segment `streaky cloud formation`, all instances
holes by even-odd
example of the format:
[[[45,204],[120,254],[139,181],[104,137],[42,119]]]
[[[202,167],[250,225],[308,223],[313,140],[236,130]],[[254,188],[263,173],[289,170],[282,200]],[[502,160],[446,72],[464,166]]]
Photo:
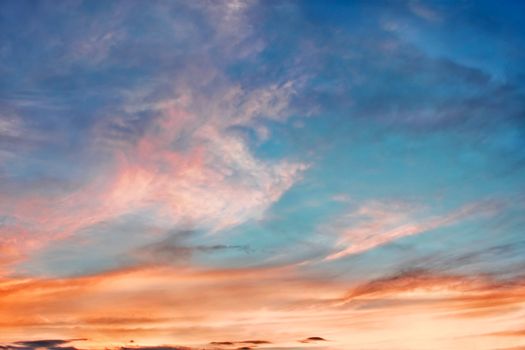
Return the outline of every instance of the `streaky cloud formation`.
[[[375,247],[403,237],[419,234],[439,228],[448,226],[460,221],[476,215],[486,215],[499,211],[501,204],[494,202],[482,202],[469,204],[453,212],[440,217],[431,218],[427,219],[420,223],[418,219],[410,219],[410,213],[416,208],[411,208],[407,205],[402,203],[370,203],[358,209],[356,213],[353,213],[344,219],[350,222],[365,222],[354,228],[347,229],[338,243],[339,246],[351,241],[351,245],[347,248],[332,254],[326,258],[330,260],[339,258],[371,249]]]
[[[522,319],[525,309],[525,84],[525,5],[518,1],[338,1],[182,0],[166,1],[3,0],[0,4],[0,336],[0,350],[222,350],[245,349],[287,350],[429,350],[438,349],[517,350],[525,348]]]

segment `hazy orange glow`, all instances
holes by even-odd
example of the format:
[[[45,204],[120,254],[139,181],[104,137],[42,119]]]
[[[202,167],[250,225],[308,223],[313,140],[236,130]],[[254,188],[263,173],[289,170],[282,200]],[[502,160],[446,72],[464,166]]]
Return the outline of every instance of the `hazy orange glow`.
[[[495,285],[489,280],[474,280],[453,276],[433,276],[418,272],[352,286],[323,279],[301,277],[297,266],[279,268],[222,270],[201,270],[193,268],[175,268],[157,267],[122,270],[72,279],[4,279],[1,283],[0,321],[3,340],[30,339],[35,332],[49,339],[67,339],[86,338],[81,345],[88,348],[125,346],[131,340],[140,345],[177,344],[203,347],[202,338],[214,341],[252,339],[263,334],[268,341],[289,345],[312,334],[319,334],[346,347],[373,346],[386,349],[392,344],[408,349],[417,349],[429,342],[445,347],[458,345],[482,349],[518,345],[523,334],[519,317],[525,310],[525,283]],[[499,332],[494,332],[494,322],[498,322]],[[506,322],[500,321],[503,314]],[[370,339],[384,339],[376,342]]]

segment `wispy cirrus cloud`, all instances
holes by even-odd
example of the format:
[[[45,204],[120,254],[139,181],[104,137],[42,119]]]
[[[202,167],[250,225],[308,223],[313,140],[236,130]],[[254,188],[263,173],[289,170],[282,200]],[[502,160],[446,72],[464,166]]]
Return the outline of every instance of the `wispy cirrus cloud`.
[[[480,201],[482,202],[468,204],[452,212],[439,217],[420,218],[418,214],[418,209],[408,203],[398,202],[371,202],[360,207],[356,210],[341,218],[338,224],[341,237],[336,245],[342,248],[326,257],[327,260],[339,259],[346,256],[363,252],[388,243],[401,238],[420,234],[443,227],[447,227],[476,216],[485,215],[493,215],[502,209],[502,204],[494,201]],[[345,228],[345,221],[351,227]]]
[[[159,5],[152,8],[152,12],[172,25],[165,34],[196,48],[195,57],[182,53],[175,66],[163,61],[146,84],[118,92],[119,102],[108,109],[101,108],[101,114],[89,128],[90,134],[80,158],[93,165],[85,179],[75,179],[72,185],[49,193],[20,195],[6,191],[0,210],[10,220],[4,227],[3,244],[10,253],[9,262],[23,261],[31,252],[43,249],[52,241],[67,238],[106,222],[147,210],[162,230],[174,226],[192,226],[214,232],[262,217],[265,211],[299,180],[308,165],[298,160],[263,160],[254,155],[247,140],[231,131],[235,126],[253,129],[261,140],[269,136],[264,119],[285,121],[293,110],[290,102],[302,83],[293,76],[252,86],[232,81],[223,73],[223,60],[213,61],[209,50],[201,50],[192,41],[194,33],[188,37],[183,36],[183,30],[201,30],[186,22],[176,23],[164,13],[171,6]],[[217,31],[213,40],[202,38],[207,44],[217,48],[226,62],[239,59],[239,48],[243,48],[242,58],[258,51],[263,42],[250,49],[249,38],[253,34],[249,24],[253,4],[241,2],[235,6],[217,6],[213,4],[197,3],[192,6],[176,5],[193,17],[210,19],[209,25]],[[63,58],[65,70],[72,69],[68,65],[80,64],[77,56],[96,56],[90,62],[101,70],[129,49],[129,33],[123,33],[121,27],[139,8],[124,3],[114,3],[108,16],[114,19],[110,24],[87,23],[87,39],[79,33],[69,33],[72,37],[82,36]],[[135,44],[139,46],[150,41],[147,36],[136,38]],[[14,123],[4,124],[5,132],[13,133]],[[165,75],[178,75],[177,81],[166,80]],[[137,55],[146,60],[148,55]],[[130,65],[142,63],[130,61]]]

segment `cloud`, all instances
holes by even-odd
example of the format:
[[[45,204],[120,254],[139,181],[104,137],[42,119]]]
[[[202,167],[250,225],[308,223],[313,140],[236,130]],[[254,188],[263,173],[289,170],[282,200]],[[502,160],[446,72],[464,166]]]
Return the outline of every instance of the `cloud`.
[[[327,341],[327,340],[321,337],[315,336],[311,337],[309,337],[305,339],[298,341],[302,343],[307,343],[320,342]]]
[[[192,350],[192,348],[186,347],[174,346],[164,345],[166,346],[160,345],[162,346],[142,346],[126,347],[122,347],[119,349],[124,350]]]
[[[133,254],[141,263],[166,264],[174,264],[184,262],[188,262],[194,253],[211,254],[215,252],[234,250],[240,251],[248,253],[250,249],[248,246],[236,245],[226,245],[222,244],[206,245],[205,244],[189,245],[183,241],[189,236],[194,234],[189,232],[186,235],[183,231],[182,235],[179,233],[172,235],[161,241],[138,248]]]
[[[245,344],[252,345],[254,346],[240,346],[235,349],[241,350],[239,349],[254,349],[259,345],[263,345],[272,344],[272,342],[265,340],[245,340],[243,341],[216,341],[210,342],[210,345],[218,346],[222,347],[223,346],[229,347],[241,345]]]
[[[384,308],[403,308],[408,309],[410,305],[417,309],[421,307],[438,311],[447,310],[451,312],[450,317],[461,318],[481,318],[495,316],[505,313],[517,312],[523,308],[523,296],[525,292],[523,277],[507,280],[499,280],[495,277],[489,276],[471,276],[444,274],[423,270],[408,270],[387,277],[376,279],[354,287],[343,300],[344,305],[362,305],[359,307]]]
[[[254,334],[265,334],[269,337],[281,339],[272,326],[276,323],[287,323],[288,310],[312,307],[322,298],[335,298],[340,292],[331,288],[329,283],[321,283],[300,278],[292,266],[253,269],[231,268],[208,270],[188,266],[172,267],[133,268],[81,277],[58,279],[18,279],[1,281],[0,291],[3,302],[0,308],[0,325],[11,330],[21,329],[32,330],[52,327],[68,330],[67,335],[89,337],[96,344],[97,339],[134,339],[136,343],[152,343],[156,338],[169,339],[177,343],[190,344],[201,343],[203,339],[216,339],[220,337],[241,337],[246,340],[235,341],[239,345],[262,345],[265,340],[248,338]],[[175,333],[181,335],[176,340],[172,338]]]
[[[442,20],[442,17],[440,13],[434,9],[431,8],[428,3],[423,3],[417,0],[413,0],[408,2],[408,6],[411,12],[421,18],[431,22],[438,22]]]
[[[223,68],[224,61],[234,62],[259,52],[264,42],[251,47],[253,30],[249,20],[256,3],[242,2],[224,7],[209,3],[156,5],[146,11],[162,23],[158,32],[167,39],[159,41],[146,34],[136,37],[124,31],[124,26],[135,22],[135,16],[144,11],[135,6],[119,2],[108,6],[112,9],[90,23],[75,5],[57,11],[71,11],[85,25],[86,33],[72,32],[66,39],[65,52],[61,53],[63,75],[69,76],[79,64],[89,71],[111,66],[124,56],[130,58],[129,65],[140,72],[146,64],[160,68],[146,74],[149,78],[137,85],[122,87],[112,85],[104,90],[116,96],[107,107],[91,110],[86,123],[79,132],[83,137],[80,148],[69,151],[70,147],[64,144],[65,156],[81,163],[79,174],[71,174],[71,179],[58,190],[40,192],[17,182],[16,178],[6,179],[0,212],[11,219],[3,228],[1,247],[11,255],[2,262],[11,265],[49,247],[52,242],[78,236],[81,232],[96,230],[99,225],[148,211],[150,221],[161,231],[169,227],[195,227],[204,231],[217,232],[253,220],[260,220],[268,208],[301,179],[308,166],[304,161],[289,159],[260,159],[252,150],[250,141],[231,131],[240,126],[254,130],[261,140],[270,137],[269,130],[265,125],[269,120],[283,122],[294,112],[292,101],[304,82],[296,76],[283,75],[278,79],[261,81],[257,84],[243,84],[230,78]],[[0,125],[0,133],[21,134],[21,126],[10,119]],[[195,27],[186,17],[199,21],[204,18],[214,36],[209,38],[204,27]],[[194,49],[179,51],[162,43],[173,40]],[[64,125],[54,128],[66,132],[54,138],[60,141],[76,125]],[[169,56],[157,56],[150,62],[148,45]],[[192,251],[219,250],[222,245],[194,247]],[[212,54],[213,48],[221,52],[221,60]],[[85,67],[84,57],[90,57],[90,67]],[[32,187],[40,189],[46,187],[36,183]],[[169,16],[181,17],[180,23]],[[135,248],[148,243],[147,239]],[[65,20],[64,27],[72,24]]]
[[[14,198],[2,205],[2,212],[17,219],[11,229],[7,229],[4,239],[23,231],[28,235],[29,240],[19,242],[21,251],[27,251],[31,242],[34,249],[55,239],[67,237],[101,222],[110,220],[126,214],[149,208],[155,209],[160,220],[167,220],[173,225],[186,225],[190,223],[204,229],[216,231],[237,225],[248,220],[260,218],[266,209],[294,184],[306,168],[305,164],[284,161],[276,163],[259,160],[254,157],[243,140],[226,134],[212,125],[202,127],[191,136],[187,150],[179,151],[169,149],[172,143],[177,140],[177,132],[187,124],[177,125],[185,115],[191,121],[193,117],[182,110],[170,109],[159,122],[158,128],[139,138],[138,144],[124,151],[117,149],[111,151],[117,163],[107,167],[91,181],[72,193],[61,195]]]
[[[0,112],[0,177],[5,167],[13,161],[18,159],[22,155],[28,156],[46,144],[53,143],[53,135],[51,132],[47,134],[42,134],[32,122],[23,116],[13,108],[8,106],[0,100],[0,107],[2,107],[2,112]],[[9,178],[6,176],[6,180]],[[8,174],[7,168],[6,173]]]
[[[26,345],[25,346],[40,348],[38,347],[53,347],[65,344],[70,342],[70,340],[59,340],[55,339],[53,340],[46,340],[26,341],[19,341],[14,344]]]
[[[525,337],[525,329],[516,329],[514,330],[510,330],[497,332],[486,334],[489,336],[493,336],[512,337]]]
[[[244,340],[237,343],[246,344],[250,344],[257,345],[264,344],[268,344],[272,343],[270,341],[262,340]]]
[[[31,340],[17,341],[11,344],[7,345],[0,345],[0,349],[13,350],[77,350],[77,348],[70,346],[64,346],[67,344],[78,341],[83,341],[87,339],[46,339],[44,340]]]
[[[494,329],[483,324],[483,320],[492,320],[506,313],[512,315],[522,310],[525,290],[522,279],[499,280],[490,276],[470,276],[439,273],[426,270],[406,271],[370,281],[359,281],[349,290],[347,281],[336,281],[313,276],[307,277],[295,267],[243,269],[205,270],[187,267],[132,269],[76,278],[39,280],[24,279],[4,280],[0,286],[2,302],[0,309],[0,325],[9,329],[23,328],[29,331],[45,327],[73,329],[69,335],[108,339],[135,339],[135,343],[155,344],[155,339],[173,339],[175,343],[190,344],[202,343],[203,338],[212,339],[245,336],[247,340],[222,342],[223,346],[264,345],[261,340],[247,338],[254,334],[265,334],[277,347],[316,330],[331,334],[330,341],[335,346],[356,345],[375,334],[375,324],[403,331],[405,326],[385,325],[384,318],[395,320],[400,313],[409,320],[416,315],[424,315],[426,319],[417,321],[426,327],[468,318],[471,329]],[[347,334],[349,328],[354,330],[352,338],[347,340],[340,334]],[[284,335],[277,330],[286,326],[288,330]],[[452,334],[458,327],[443,330]],[[24,310],[24,317],[20,316],[19,310]],[[219,342],[211,345],[220,346]]]
[[[348,300],[359,297],[374,296],[387,294],[393,294],[407,292],[419,289],[431,289],[435,287],[440,288],[444,287],[453,289],[458,288],[461,290],[467,290],[473,288],[477,285],[478,289],[483,286],[483,281],[475,279],[470,280],[462,276],[444,275],[423,270],[409,270],[383,278],[377,279],[358,286],[353,289],[348,296]]]
[[[499,79],[490,69],[495,65],[485,66],[475,59],[467,60],[469,53],[443,43],[434,31],[424,29],[417,25],[409,25],[412,21],[390,14],[384,18],[393,18],[387,26],[393,29],[382,32],[369,29],[367,40],[353,38],[350,30],[331,33],[332,40],[344,43],[328,49],[318,43],[312,44],[320,68],[315,72],[331,83],[325,86],[319,84],[309,88],[316,89],[311,97],[321,111],[328,106],[331,111],[337,110],[343,115],[352,116],[351,120],[357,122],[361,121],[366,125],[376,124],[390,130],[420,134],[434,133],[438,130],[443,131],[461,132],[466,141],[476,143],[481,138],[489,138],[497,130],[512,126],[522,130],[519,120],[525,109],[522,89],[508,78]],[[418,17],[431,21],[439,21],[438,11],[431,9],[435,5],[412,0],[406,4]],[[345,69],[326,63],[336,60]],[[430,37],[439,45],[427,44]],[[460,42],[452,45],[465,46]]]
[[[82,324],[93,325],[104,325],[108,326],[115,325],[133,325],[148,324],[163,323],[168,321],[172,318],[166,317],[146,317],[148,316],[140,317],[133,317],[104,316],[100,317],[89,317],[81,320]]]
[[[360,253],[391,242],[400,238],[424,233],[436,229],[449,226],[476,216],[492,215],[501,209],[501,203],[490,201],[483,201],[467,204],[454,211],[444,215],[420,219],[416,208],[402,202],[379,202],[371,201],[339,219],[335,225],[340,232],[341,237],[337,244],[340,248],[325,259],[330,260],[338,259],[350,255]]]

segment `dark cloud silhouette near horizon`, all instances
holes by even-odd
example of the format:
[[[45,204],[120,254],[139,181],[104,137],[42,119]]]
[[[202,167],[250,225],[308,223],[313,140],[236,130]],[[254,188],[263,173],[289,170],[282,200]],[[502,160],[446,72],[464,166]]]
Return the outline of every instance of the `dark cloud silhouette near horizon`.
[[[308,343],[321,342],[328,341],[325,338],[317,336],[312,336],[299,341],[299,342],[304,343]]]
[[[74,338],[72,339],[50,339],[30,340],[26,340],[16,341],[9,344],[4,345],[0,345],[0,349],[11,350],[80,350],[74,346],[68,345],[73,342],[82,342],[88,339],[82,338]]]

